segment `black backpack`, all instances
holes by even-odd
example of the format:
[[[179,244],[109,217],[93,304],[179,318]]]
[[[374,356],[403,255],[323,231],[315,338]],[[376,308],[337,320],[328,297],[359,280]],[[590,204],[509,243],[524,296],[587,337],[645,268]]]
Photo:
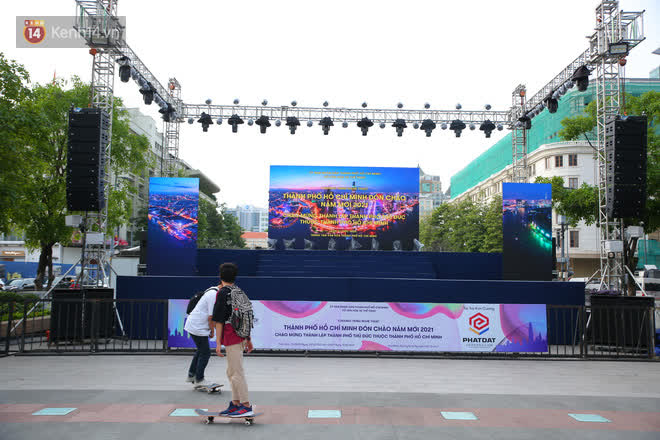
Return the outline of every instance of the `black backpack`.
[[[187,307],[186,314],[191,314],[194,309],[198,303],[205,293],[212,289],[216,291],[217,293],[217,287],[211,287],[209,289],[195,293],[190,299]]]

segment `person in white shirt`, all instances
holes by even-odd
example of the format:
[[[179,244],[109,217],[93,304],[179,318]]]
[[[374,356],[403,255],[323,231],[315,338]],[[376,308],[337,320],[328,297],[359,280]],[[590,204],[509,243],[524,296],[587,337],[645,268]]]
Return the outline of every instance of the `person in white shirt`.
[[[211,384],[211,382],[205,380],[204,372],[210,358],[210,353],[209,338],[214,338],[214,326],[212,323],[212,316],[218,290],[218,287],[211,287],[205,291],[204,295],[200,299],[186,320],[184,327],[193,340],[197,348],[190,365],[188,372],[187,382],[193,383],[195,387],[204,386]]]

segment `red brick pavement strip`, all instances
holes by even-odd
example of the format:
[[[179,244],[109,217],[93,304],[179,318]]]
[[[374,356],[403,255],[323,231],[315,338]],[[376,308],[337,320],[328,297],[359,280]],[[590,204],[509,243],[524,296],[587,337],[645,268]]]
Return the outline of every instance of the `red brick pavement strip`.
[[[301,406],[255,406],[256,411],[265,413],[257,419],[257,423],[269,424],[368,425],[396,426],[499,427],[537,429],[550,428],[656,432],[660,432],[660,412],[641,412],[578,410],[490,408],[451,408],[365,407],[321,408],[314,409],[339,409],[342,413],[342,418],[310,419],[306,415],[310,408]],[[160,404],[140,405],[118,404],[100,404],[78,405],[70,403],[57,405],[59,407],[78,408],[71,413],[63,416],[33,416],[32,413],[50,406],[39,404],[0,404],[0,423],[70,422],[175,423],[194,423],[203,421],[203,417],[169,417],[176,408],[194,408],[189,404]],[[568,413],[598,414],[610,420],[611,423],[580,422],[570,417]],[[447,420],[442,417],[441,411],[464,412],[473,412],[479,420]],[[216,418],[216,423],[233,423],[228,419]]]

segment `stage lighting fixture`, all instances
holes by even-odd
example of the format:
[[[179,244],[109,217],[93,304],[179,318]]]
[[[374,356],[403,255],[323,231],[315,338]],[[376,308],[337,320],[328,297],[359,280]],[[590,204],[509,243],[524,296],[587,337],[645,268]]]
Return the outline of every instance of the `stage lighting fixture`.
[[[222,118],[218,118],[216,121],[217,126],[218,125],[221,125],[222,123]]]
[[[397,105],[397,108],[401,109],[402,107],[403,109],[403,103],[399,102]]]
[[[466,124],[460,120],[458,119],[452,121],[449,128],[455,132],[456,137],[460,137],[461,135],[462,130],[466,128]]]
[[[367,102],[364,102],[361,104],[363,108],[366,108],[367,106]]]
[[[131,71],[130,60],[127,56],[123,56],[116,61],[120,64],[119,71],[120,80],[126,84],[131,76]]]
[[[332,119],[329,117],[324,117],[319,121],[319,125],[322,127],[323,133],[324,135],[328,135],[330,127],[334,125]]]
[[[261,134],[266,133],[266,129],[272,125],[269,121],[269,117],[265,115],[261,115],[256,121],[256,123],[260,128],[260,132],[263,133]]]
[[[210,125],[214,124],[213,123],[211,116],[204,112],[202,112],[200,117],[197,122],[202,124],[203,132],[207,132]]]
[[[327,107],[329,105],[328,101],[324,101],[323,104],[324,107]]]
[[[281,125],[281,120],[277,119],[279,120],[276,120],[275,125],[278,127],[282,126]]]
[[[490,104],[486,104],[485,107],[486,110],[490,110],[492,108]]]
[[[419,124],[420,123],[416,122],[414,123],[413,124],[413,128],[415,129],[419,129]]]
[[[157,94],[155,94],[153,98],[154,98],[154,102],[157,103],[155,104],[162,108],[164,104],[164,102],[161,97]]]
[[[171,104],[167,103],[164,103],[164,104],[159,111],[162,115],[162,119],[166,122],[173,122],[176,118],[177,116],[175,111]]]
[[[530,118],[527,115],[520,117],[518,120],[522,125],[525,129],[529,130],[532,127],[531,118]]]
[[[348,127],[348,123],[349,122],[345,121],[342,123],[342,127],[344,128],[347,128]]]
[[[308,122],[307,120],[307,126],[309,127],[313,127],[313,121],[309,120]]]
[[[237,133],[238,125],[242,124],[245,122],[240,117],[238,114],[233,114],[228,120],[228,124],[231,125],[233,133]]]
[[[430,109],[430,103],[425,103],[424,106],[425,109]]]
[[[288,126],[291,134],[295,134],[297,128],[300,124],[300,123],[297,117],[291,116],[293,117],[287,117],[286,125]]]
[[[366,136],[369,128],[374,124],[369,118],[365,117],[364,116],[357,124],[360,128],[363,136]]]
[[[436,128],[436,124],[433,120],[429,119],[425,119],[422,123],[420,129],[426,132],[426,137],[430,137],[432,133],[432,131]]]
[[[441,128],[442,130],[446,130],[447,128],[447,124],[443,122],[442,124],[441,122]]]
[[[205,101],[205,102],[207,105],[211,105],[212,101],[210,98]]]
[[[254,121],[251,119],[248,120],[248,125],[251,126],[254,124]]]
[[[457,103],[455,107],[458,111],[459,110],[462,108],[462,105],[459,103]]]
[[[398,137],[402,137],[403,131],[407,126],[406,121],[403,119],[398,118],[400,119],[396,119],[392,125],[392,127],[395,127],[396,131]]]
[[[479,129],[485,133],[486,138],[490,138],[492,132],[496,127],[491,121],[487,119],[480,125]]]
[[[575,71],[571,78],[577,85],[579,91],[586,91],[588,87],[589,81],[588,77],[589,77],[590,72],[586,65],[582,65]]]
[[[269,100],[265,99],[262,101],[262,105],[264,106],[267,106],[268,105],[268,101]]]
[[[233,103],[234,105],[238,105],[240,102],[241,101],[237,98],[235,99],[234,99]]]
[[[475,130],[476,128],[476,127],[474,123],[470,123],[469,125],[469,129],[471,130]]]
[[[498,124],[497,126],[497,130],[500,131],[502,131],[504,127],[503,126],[502,124]]]
[[[293,100],[291,103],[291,106],[295,107],[296,105],[297,107],[297,101]]]
[[[549,112],[550,113],[556,113],[558,109],[558,100],[556,99],[552,96],[548,96],[544,101],[546,105]]]
[[[188,122],[191,126],[194,122],[194,119],[191,117],[188,118]]]
[[[379,125],[380,128],[383,129],[387,126],[386,125],[384,122],[381,122]]]
[[[134,81],[139,82],[140,76],[136,69],[132,68],[130,70],[130,76]]]
[[[139,90],[140,92],[143,96],[143,100],[145,104],[145,105],[149,105],[153,102],[154,96],[154,91],[155,91],[153,87],[150,82],[149,84],[147,81],[146,85]]]

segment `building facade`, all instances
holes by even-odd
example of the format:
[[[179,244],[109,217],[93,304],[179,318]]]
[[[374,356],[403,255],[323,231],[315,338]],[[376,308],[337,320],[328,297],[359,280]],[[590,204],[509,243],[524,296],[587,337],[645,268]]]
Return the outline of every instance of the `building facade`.
[[[442,192],[442,185],[439,176],[430,175],[423,172],[420,166],[419,171],[419,214],[420,220],[425,217],[431,215],[432,212],[449,198],[446,194]]]
[[[226,212],[236,217],[242,230],[248,232],[266,232],[268,229],[268,210],[264,208],[260,208],[249,205],[245,205],[239,206],[233,209],[229,208]]]
[[[561,119],[582,114],[587,104],[595,99],[593,85],[584,92],[579,92],[575,87],[559,100],[559,109],[554,115],[545,110],[532,120],[532,129],[528,130],[527,159],[529,181],[533,182],[538,176],[547,177],[559,176],[563,178],[565,187],[578,188],[584,183],[591,185],[597,185],[597,162],[595,154],[595,135],[588,136],[590,140],[584,140],[573,142],[563,142],[557,133],[562,129]],[[451,178],[451,201],[459,201],[467,198],[475,202],[481,201],[488,202],[494,195],[502,193],[502,183],[511,181],[512,147],[511,134],[508,134],[492,146]],[[581,222],[575,227],[569,227],[564,233],[564,250],[568,253],[569,267],[574,272],[576,277],[589,277],[600,267],[600,257],[598,229],[594,225],[588,226]],[[625,82],[625,92],[634,96],[638,96],[651,90],[660,91],[660,79],[630,79]],[[558,240],[557,253],[559,257],[561,247],[561,228],[559,224],[557,214],[553,211],[553,231]],[[653,249],[658,245],[649,238],[649,243],[639,243],[647,249]]]

